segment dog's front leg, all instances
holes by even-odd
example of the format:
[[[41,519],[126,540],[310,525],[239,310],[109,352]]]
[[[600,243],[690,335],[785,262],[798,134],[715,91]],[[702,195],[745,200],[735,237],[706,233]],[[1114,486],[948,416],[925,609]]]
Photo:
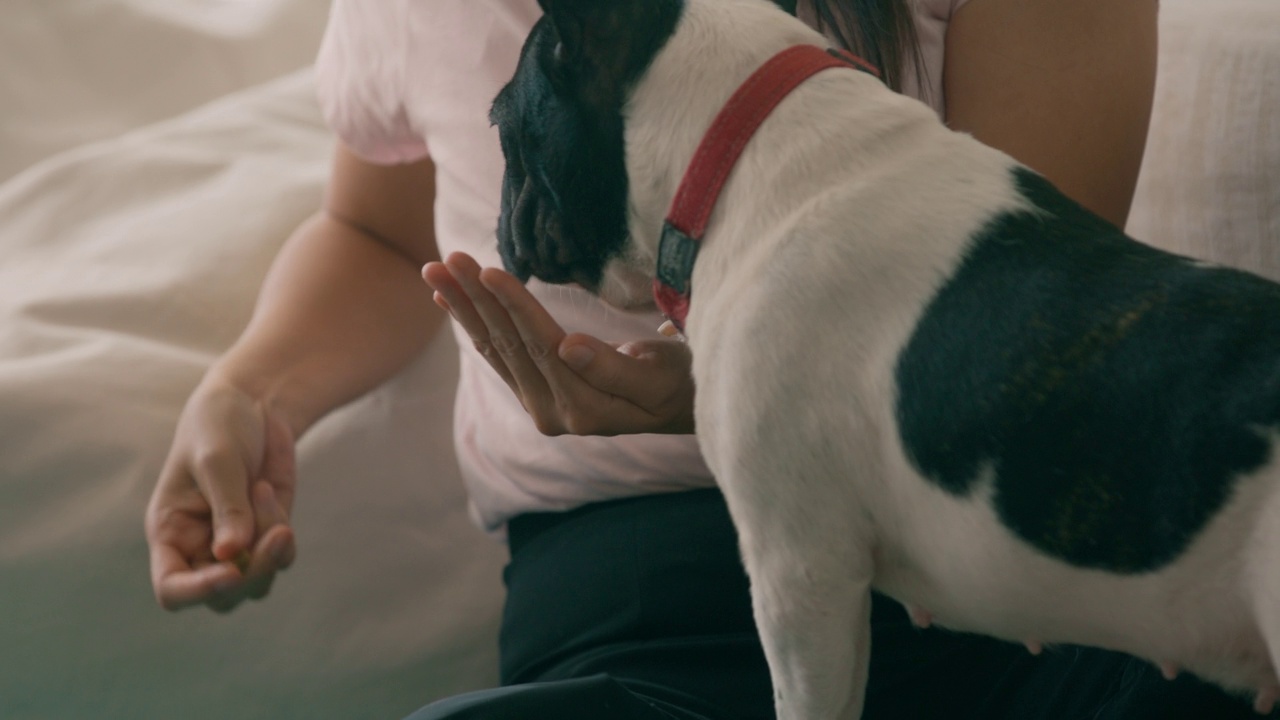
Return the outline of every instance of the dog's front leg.
[[[810,547],[807,552],[771,552],[766,556],[746,559],[751,580],[754,612],[770,668],[779,720],[857,720],[861,715],[870,654],[870,572],[859,572],[851,565],[833,562],[831,545]]]

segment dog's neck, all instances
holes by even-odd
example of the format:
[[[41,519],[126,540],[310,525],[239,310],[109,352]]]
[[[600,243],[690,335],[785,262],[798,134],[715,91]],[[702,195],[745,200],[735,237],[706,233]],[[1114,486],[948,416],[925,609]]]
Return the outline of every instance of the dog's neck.
[[[718,283],[752,274],[769,261],[769,238],[785,231],[823,192],[874,176],[890,155],[909,151],[912,144],[902,133],[932,130],[937,118],[928,107],[885,89],[880,81],[864,73],[849,71],[814,76],[785,100],[762,125],[725,186],[700,248],[694,275],[694,299],[714,290],[700,275]],[[630,183],[629,266],[653,278],[664,220],[693,155],[717,114],[747,78],[779,52],[795,45],[830,45],[823,36],[765,3],[748,0],[690,0],[679,28],[635,88],[626,109],[627,170]]]
[[[813,75],[828,69],[841,68],[858,70],[879,76],[879,71],[865,61],[849,53],[834,49],[823,50],[816,45],[802,44],[792,46],[776,54],[743,83],[720,112],[702,140],[683,179],[666,220],[660,242],[654,293],[659,307],[677,329],[683,330],[688,308],[693,265],[713,211],[730,173],[757,130],[783,100]]]
[[[679,29],[653,61],[630,98],[624,113],[629,119],[626,136],[628,174],[631,185],[631,231],[642,261],[653,269],[663,221],[686,170],[710,124],[739,85],[776,53],[795,44],[827,44],[820,34],[771,5],[757,0],[715,0],[715,8],[700,0],[688,0]],[[732,12],[726,12],[724,5],[733,5]]]

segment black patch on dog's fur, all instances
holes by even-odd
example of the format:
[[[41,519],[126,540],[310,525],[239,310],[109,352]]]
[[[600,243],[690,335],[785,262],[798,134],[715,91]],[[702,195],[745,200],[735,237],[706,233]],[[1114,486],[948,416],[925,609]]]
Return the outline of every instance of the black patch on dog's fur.
[[[1018,170],[1017,185],[1043,213],[1021,212],[998,217],[972,245],[959,269],[932,300],[898,362],[898,426],[910,459],[924,475],[958,497],[974,491],[985,467],[994,471],[994,504],[1003,522],[1036,548],[1078,566],[1130,573],[1155,570],[1177,558],[1230,497],[1234,481],[1270,458],[1269,433],[1280,419],[1280,286],[1245,272],[1203,266],[1132,240],[1062,195],[1041,177]]]
[[[499,250],[507,270],[524,281],[532,275],[551,283],[575,282],[597,291],[605,263],[622,249],[627,236],[628,182],[625,163],[622,109],[630,90],[674,31],[683,10],[682,0],[540,0],[546,15],[535,25],[523,49],[515,75],[495,99],[489,118],[498,128],[506,165],[498,230]]]

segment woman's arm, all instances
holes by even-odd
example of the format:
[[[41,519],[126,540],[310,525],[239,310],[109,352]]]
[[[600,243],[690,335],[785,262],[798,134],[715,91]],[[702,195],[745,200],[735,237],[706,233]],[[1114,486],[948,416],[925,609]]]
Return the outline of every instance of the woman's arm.
[[[1156,68],[1158,0],[971,0],[955,14],[947,31],[944,79],[947,123],[954,129],[964,131],[1037,170],[1075,200],[1122,228],[1127,218],[1142,159],[1153,99]]]
[[[264,283],[254,315],[244,334],[212,370],[287,417],[294,433],[299,435],[327,412],[355,398],[391,377],[423,349],[446,316],[431,303],[431,291],[421,282],[420,267],[439,258],[433,228],[434,166],[430,160],[395,166],[372,165],[339,146],[322,211],[302,226],[286,243]]]
[[[220,612],[267,593],[276,573],[292,564],[296,549],[288,518],[296,485],[294,440],[326,413],[386,380],[422,350],[443,320],[419,274],[421,264],[438,258],[432,224],[434,168],[430,161],[395,167],[374,166],[339,148],[323,210],[291,235],[269,272],[250,323],[233,347],[213,365],[186,403],[145,517],[156,601],[169,610],[202,603]]]

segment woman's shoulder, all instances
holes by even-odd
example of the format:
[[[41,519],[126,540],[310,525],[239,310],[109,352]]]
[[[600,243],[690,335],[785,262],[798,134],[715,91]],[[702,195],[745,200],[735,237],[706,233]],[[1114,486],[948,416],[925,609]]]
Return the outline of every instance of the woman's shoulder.
[[[486,105],[502,81],[511,75],[521,41],[541,12],[536,0],[333,0],[329,23],[315,64],[319,101],[330,126],[358,155],[375,162],[411,162],[428,153],[423,135],[433,128],[439,115],[472,105],[475,93],[486,93]]]
[[[914,63],[910,60],[903,78],[903,93],[927,102],[940,116],[944,116],[945,102],[943,84],[943,67],[946,56],[945,47],[948,28],[954,16],[969,0],[907,0],[911,5],[915,22],[918,46]]]
[[[358,155],[373,162],[388,163],[413,161],[426,154],[425,145],[404,120],[401,102],[405,47],[407,43],[404,21],[407,8],[404,0],[333,0],[329,20],[315,63],[316,92],[321,109],[329,126]]]

